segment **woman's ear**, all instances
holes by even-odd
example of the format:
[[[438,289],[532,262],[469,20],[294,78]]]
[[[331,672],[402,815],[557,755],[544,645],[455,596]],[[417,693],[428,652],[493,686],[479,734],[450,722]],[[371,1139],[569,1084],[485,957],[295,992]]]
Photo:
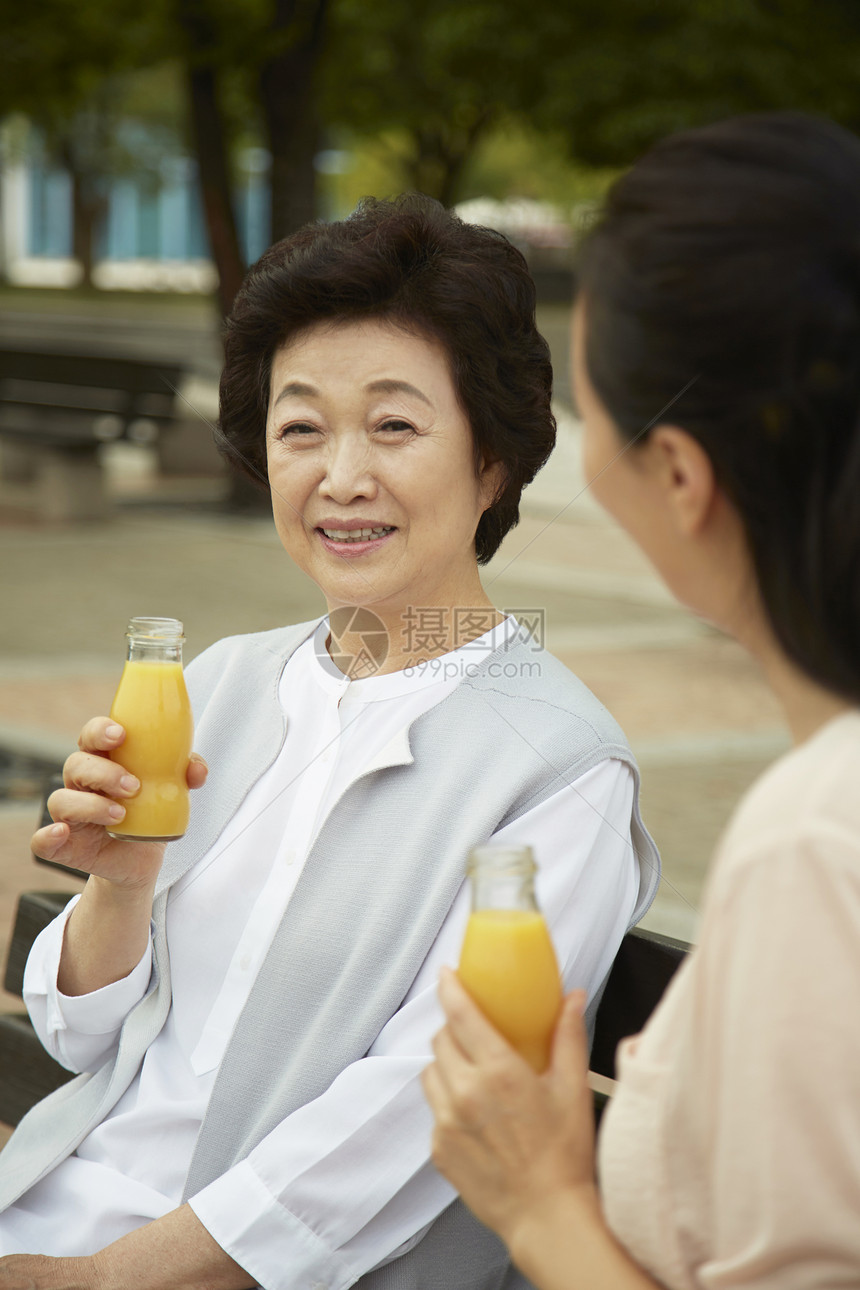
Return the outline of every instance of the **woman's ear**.
[[[507,481],[507,472],[501,459],[486,464],[482,459],[479,469],[479,477],[483,506],[485,511],[491,508],[497,500],[504,489]]]
[[[696,439],[682,428],[670,425],[659,425],[648,435],[649,465],[655,481],[660,488],[678,531],[682,536],[693,536],[699,534],[710,516],[719,491],[711,459]]]

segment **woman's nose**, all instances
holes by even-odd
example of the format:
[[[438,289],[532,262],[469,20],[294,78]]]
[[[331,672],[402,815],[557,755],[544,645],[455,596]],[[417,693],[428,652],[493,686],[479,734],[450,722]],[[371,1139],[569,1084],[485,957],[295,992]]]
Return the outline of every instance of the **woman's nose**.
[[[327,456],[325,474],[320,486],[321,493],[340,504],[345,504],[357,497],[370,497],[376,493],[376,483],[373,472],[370,446],[364,436],[345,435],[335,437],[330,444]]]

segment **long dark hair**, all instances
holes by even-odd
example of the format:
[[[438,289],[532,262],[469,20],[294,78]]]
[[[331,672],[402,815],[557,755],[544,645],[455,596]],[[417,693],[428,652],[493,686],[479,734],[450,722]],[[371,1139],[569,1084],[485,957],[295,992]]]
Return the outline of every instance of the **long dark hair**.
[[[535,325],[535,287],[523,256],[500,232],[467,224],[431,198],[411,193],[391,202],[366,199],[347,220],[309,225],[271,247],[249,271],[228,321],[220,397],[221,449],[253,480],[267,484],[265,431],[272,357],[278,348],[298,332],[319,321],[383,318],[440,341],[449,356],[454,386],[471,425],[477,464],[502,462],[504,479],[492,506],[480,517],[475,538],[478,563],[489,560],[519,516],[520,494],[549,456],[555,441],[555,421],[551,410],[552,372],[548,346]]]
[[[860,700],[860,139],[831,122],[791,112],[745,116],[669,137],[638,162],[612,189],[602,218],[582,246],[577,278],[587,304],[585,361],[592,384],[624,436],[634,440],[664,407],[663,421],[681,426],[700,442],[714,465],[717,478],[742,518],[762,599],[775,635],[790,658],[820,684],[855,701]]]

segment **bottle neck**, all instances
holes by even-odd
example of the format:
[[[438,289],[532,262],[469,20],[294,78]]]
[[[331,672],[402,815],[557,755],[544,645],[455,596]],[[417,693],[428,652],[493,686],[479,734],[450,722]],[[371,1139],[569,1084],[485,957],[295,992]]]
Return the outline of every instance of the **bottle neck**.
[[[128,662],[155,662],[182,663],[183,625],[179,620],[168,618],[136,617],[129,622],[126,634],[128,644],[127,651]]]
[[[470,856],[468,871],[471,880],[472,900],[472,911],[491,910],[516,910],[532,912],[538,910],[534,884],[536,868],[530,848],[507,849],[503,848],[482,847],[474,849]]]
[[[166,641],[154,641],[149,639],[130,636],[128,640],[127,658],[129,662],[169,662],[182,664],[182,640]]]

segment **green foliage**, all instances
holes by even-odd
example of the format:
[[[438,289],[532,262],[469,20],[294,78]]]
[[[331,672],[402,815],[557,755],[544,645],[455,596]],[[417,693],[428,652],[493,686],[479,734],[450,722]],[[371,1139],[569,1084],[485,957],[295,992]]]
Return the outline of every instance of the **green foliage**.
[[[449,201],[459,195],[464,168],[479,139],[509,110],[525,111],[537,93],[543,68],[542,57],[535,59],[534,8],[523,0],[411,0],[375,0],[371,7],[362,0],[335,0],[332,19],[332,33],[323,70],[323,107],[325,119],[365,135],[383,137],[401,177],[398,187],[416,187]],[[539,0],[540,14],[547,40],[557,20],[546,0]]]
[[[546,63],[543,93],[535,105],[533,118],[538,126],[564,131],[572,154],[584,162],[625,165],[665,133],[744,112],[789,109],[824,112],[850,126],[857,122],[860,99],[855,68],[860,54],[860,9],[836,0],[663,0],[659,7],[648,0],[614,0],[610,6],[595,0],[579,0],[564,47],[566,53]]]
[[[524,197],[552,203],[567,213],[577,206],[598,202],[620,171],[616,168],[584,166],[570,157],[566,139],[558,133],[539,132],[514,119],[505,119],[480,141],[464,175],[461,201],[485,195],[502,200],[509,197]]]
[[[486,196],[502,200],[511,197],[524,197],[555,204],[563,216],[598,202],[620,170],[584,166],[570,158],[564,137],[535,131],[512,118],[504,118],[482,136],[465,166],[456,200],[461,201]],[[332,135],[332,143],[342,150],[347,166],[342,172],[321,176],[322,212],[326,218],[344,218],[363,197],[391,197],[408,186],[401,160],[410,146],[404,132],[393,131],[367,138],[353,137],[341,131]]]
[[[458,199],[470,192],[481,166],[466,164],[482,143],[515,117],[526,133],[547,135],[580,163],[599,168],[624,166],[666,132],[746,111],[789,108],[828,113],[852,128],[860,125],[860,4],[855,0],[659,0],[495,0],[373,0],[335,0],[334,35],[325,70],[325,118],[379,141],[403,187],[411,183],[437,192],[447,167],[450,193]]]
[[[322,179],[326,214],[341,213],[362,196],[418,187],[451,202],[481,194],[534,196],[568,207],[598,195],[611,175],[668,131],[743,111],[790,107],[827,113],[852,128],[860,128],[860,4],[853,0],[516,0],[333,0],[316,106],[332,142],[354,152],[351,169]],[[123,170],[141,165],[155,176],[161,151],[189,145],[184,80],[190,63],[217,71],[221,107],[231,145],[264,140],[259,91],[261,69],[281,51],[300,46],[317,12],[318,0],[149,0],[41,0],[37,5],[1,0],[4,38],[0,45],[0,118],[22,112],[89,169]],[[119,120],[146,126],[141,130],[115,128]]]
[[[6,1],[3,5],[3,38],[0,42],[0,117],[12,111],[22,112],[41,125],[53,126],[101,92],[106,78],[120,71],[163,56],[161,24],[150,8],[127,0],[40,0],[39,5]]]

